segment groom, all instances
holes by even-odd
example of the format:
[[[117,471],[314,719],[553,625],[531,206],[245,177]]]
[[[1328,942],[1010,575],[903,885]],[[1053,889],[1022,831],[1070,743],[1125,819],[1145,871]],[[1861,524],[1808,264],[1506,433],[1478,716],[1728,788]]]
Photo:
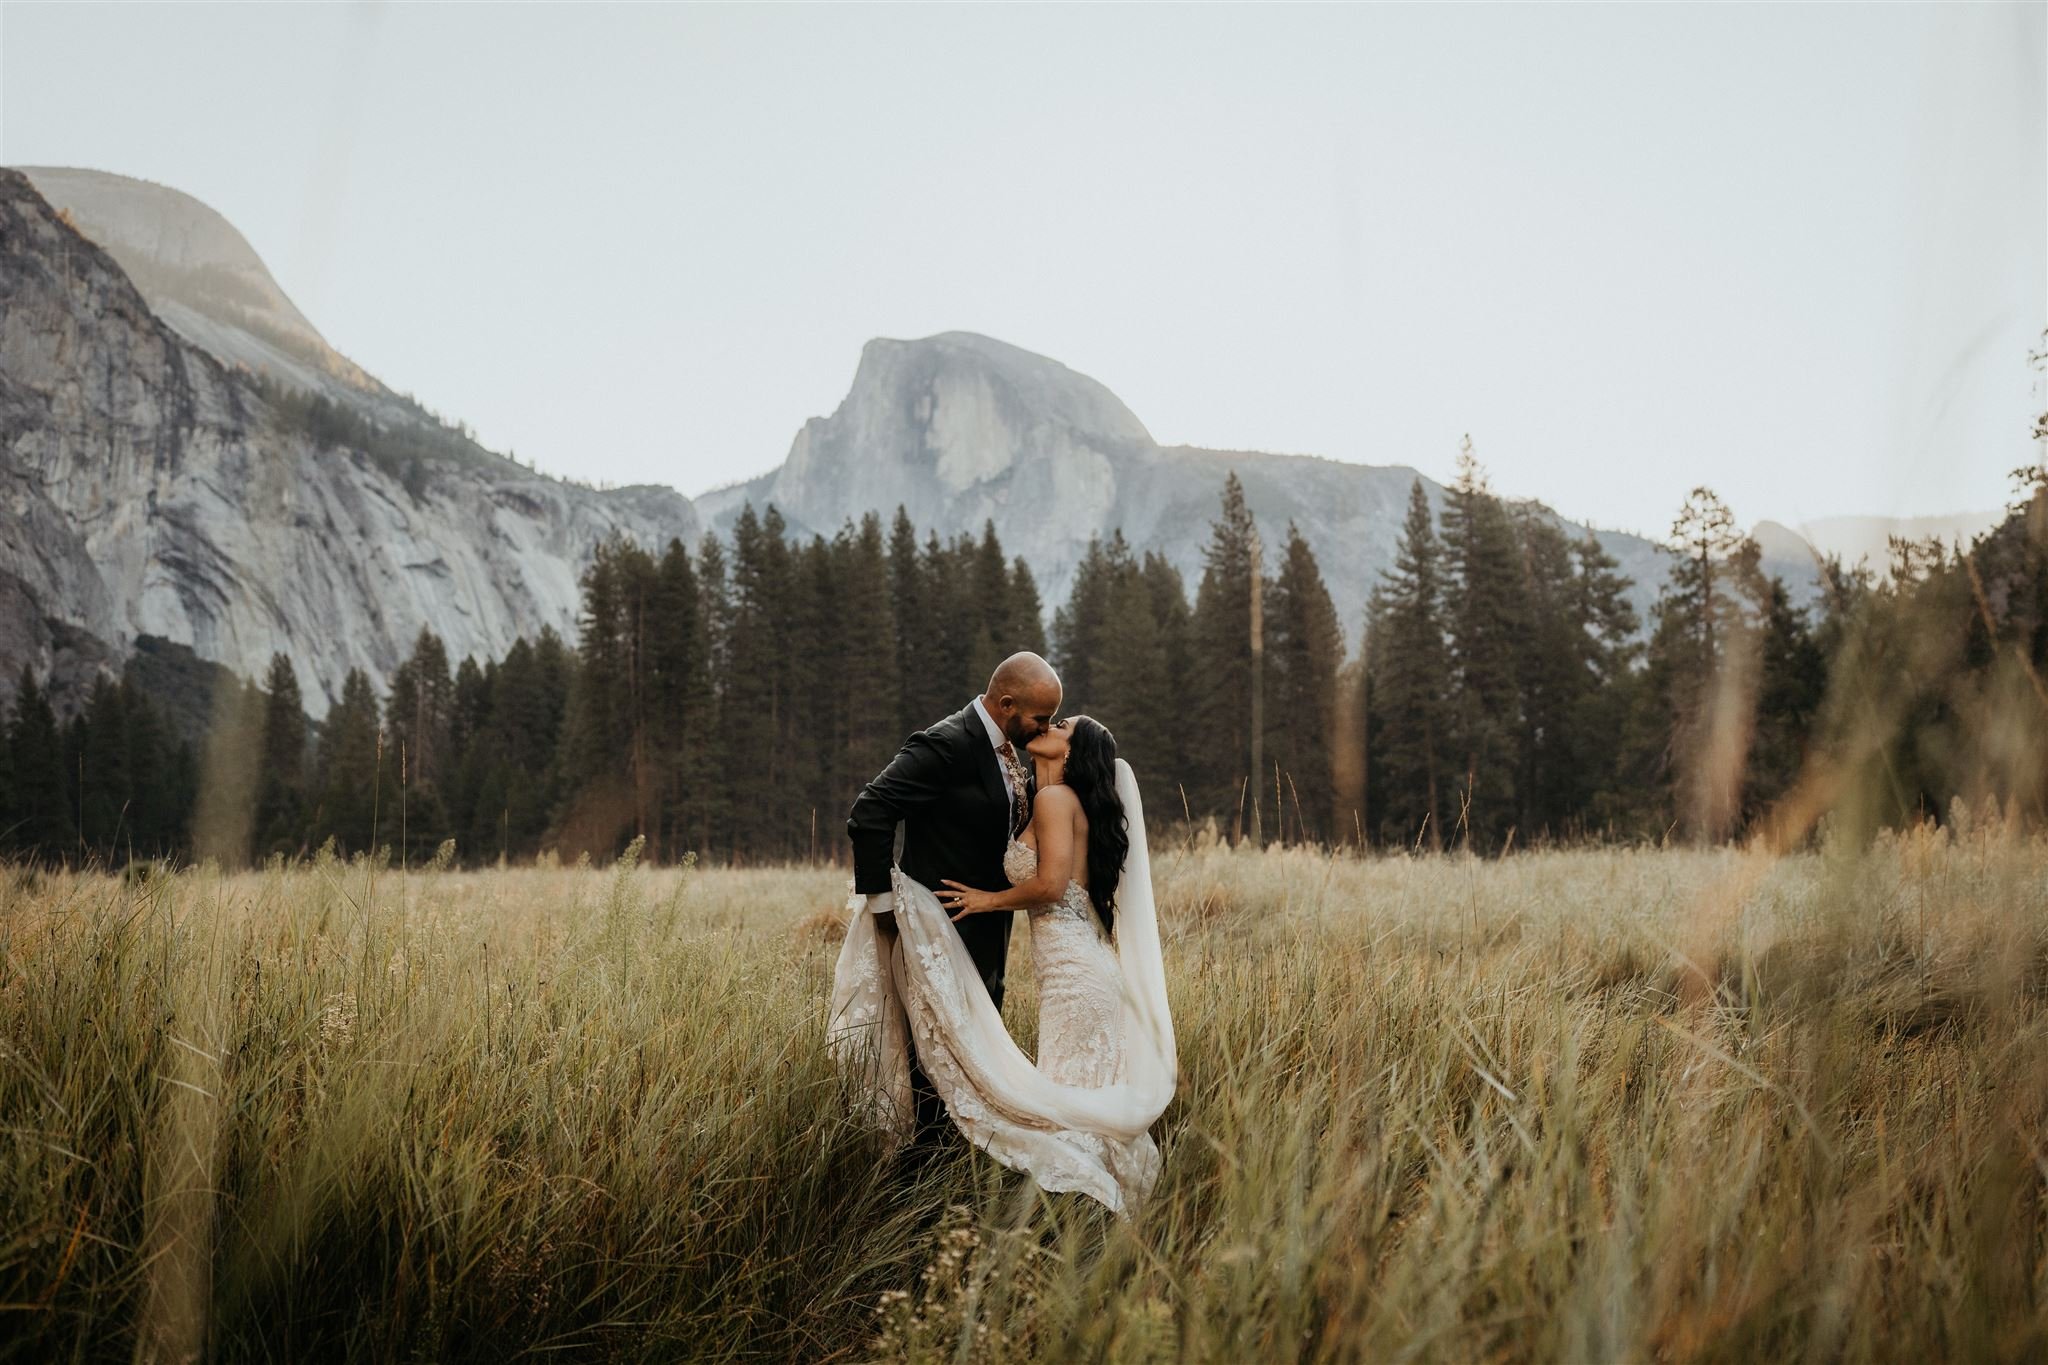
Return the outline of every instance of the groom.
[[[1023,746],[1046,731],[1063,698],[1059,679],[1047,662],[1034,652],[1014,653],[996,668],[984,692],[964,709],[911,736],[888,766],[864,787],[852,807],[847,826],[854,853],[855,887],[890,939],[895,933],[890,875],[897,825],[904,827],[900,865],[905,875],[932,889],[949,879],[982,888],[1007,885],[1002,862],[1009,840],[1028,825],[1032,794],[1031,765]],[[1013,915],[971,916],[955,925],[997,1008],[1002,1005],[1004,968]],[[917,1105],[917,1139],[923,1143],[945,1124],[944,1108],[912,1054],[912,1083]]]

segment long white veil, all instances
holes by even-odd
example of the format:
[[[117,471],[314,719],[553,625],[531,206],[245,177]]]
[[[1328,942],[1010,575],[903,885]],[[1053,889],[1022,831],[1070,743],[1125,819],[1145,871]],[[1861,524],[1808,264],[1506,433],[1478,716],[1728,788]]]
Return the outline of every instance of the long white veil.
[[[1035,1165],[1027,1149],[1033,1135],[1077,1130],[1127,1141],[1145,1134],[1169,1104],[1177,1084],[1177,1049],[1168,1000],[1142,804],[1132,767],[1118,758],[1115,781],[1129,824],[1130,843],[1115,903],[1115,938],[1124,994],[1126,1061],[1121,1081],[1097,1088],[1060,1084],[1042,1074],[1011,1038],[945,908],[927,888],[897,870],[892,874],[898,942],[889,946],[856,896],[835,975],[828,1040],[835,1057],[863,1067],[862,1107],[901,1136],[910,1125],[907,1032],[935,1083],[968,1136],[1013,1165]]]
[[[1177,1044],[1168,1001],[1143,805],[1131,764],[1119,757],[1115,762],[1117,790],[1127,816],[1130,842],[1115,904],[1116,943],[1125,996],[1127,1071],[1135,1100],[1141,1097],[1155,1119],[1168,1106],[1177,1083]]]

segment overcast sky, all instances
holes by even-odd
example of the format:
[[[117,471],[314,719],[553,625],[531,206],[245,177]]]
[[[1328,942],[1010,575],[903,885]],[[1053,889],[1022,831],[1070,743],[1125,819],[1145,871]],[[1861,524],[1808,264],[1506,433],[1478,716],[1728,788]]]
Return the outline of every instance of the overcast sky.
[[[1161,442],[1308,453],[1447,474],[1466,431],[1500,487],[1604,526],[1661,532],[1689,486],[1711,483],[1746,521],[1996,507],[2011,469],[2039,457],[2025,433],[2040,379],[2025,362],[2048,320],[2048,31],[2042,6],[1235,8],[6,6],[0,7],[0,163],[81,166],[145,177],[193,193],[235,222],[330,342],[387,382],[553,471],[701,490],[778,464],[800,422],[838,404],[865,339],[973,329],[1058,359],[1115,390]]]

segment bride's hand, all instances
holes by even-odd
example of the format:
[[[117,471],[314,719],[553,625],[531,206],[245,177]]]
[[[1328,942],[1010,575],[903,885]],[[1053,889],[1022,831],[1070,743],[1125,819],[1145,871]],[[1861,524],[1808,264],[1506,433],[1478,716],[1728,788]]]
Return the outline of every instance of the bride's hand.
[[[942,879],[942,889],[935,894],[944,907],[958,912],[949,917],[956,923],[967,915],[989,911],[995,908],[992,904],[995,896],[991,893],[975,889],[956,881]]]

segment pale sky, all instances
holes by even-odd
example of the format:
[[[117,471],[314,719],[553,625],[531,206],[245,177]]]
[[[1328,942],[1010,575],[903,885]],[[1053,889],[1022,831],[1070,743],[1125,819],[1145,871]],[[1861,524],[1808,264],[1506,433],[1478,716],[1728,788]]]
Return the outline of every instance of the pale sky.
[[[2042,402],[2026,357],[2048,323],[2048,39],[2043,6],[1335,7],[30,6],[0,5],[0,164],[83,166],[151,179],[194,194],[232,220],[331,343],[386,381],[551,471],[699,491],[778,464],[802,420],[837,406],[867,338],[976,330],[1058,359],[1110,386],[1162,442],[1316,454],[1449,476],[1461,432],[1470,432],[1498,487],[1600,525],[1660,533],[1691,485],[1714,485],[1744,519],[1953,512],[2002,504],[2011,468],[2040,458],[2025,430]]]

